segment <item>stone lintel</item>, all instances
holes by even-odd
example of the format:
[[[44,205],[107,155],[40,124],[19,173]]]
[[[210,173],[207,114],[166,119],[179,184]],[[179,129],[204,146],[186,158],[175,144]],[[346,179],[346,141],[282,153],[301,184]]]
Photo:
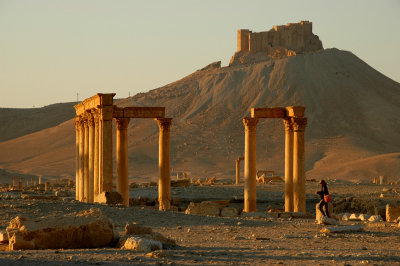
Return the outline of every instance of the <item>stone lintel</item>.
[[[116,107],[114,108],[114,112],[113,114],[114,118],[164,118],[165,116],[165,107],[130,107],[120,108]]]
[[[288,106],[287,108],[286,106],[287,116],[290,117],[304,117],[305,109],[305,107],[303,106]]]
[[[244,157],[238,157],[237,160],[240,160],[238,161],[243,160],[244,160]]]
[[[100,106],[112,106],[113,104],[113,98],[115,95],[115,93],[110,93],[102,94],[104,93],[99,93],[87,99],[86,99],[80,103],[74,106],[74,107],[76,111],[76,115],[78,116],[87,111],[91,109],[94,109]]]
[[[274,107],[270,108],[251,108],[251,117],[254,118],[285,118],[286,116],[286,109],[282,107]]]

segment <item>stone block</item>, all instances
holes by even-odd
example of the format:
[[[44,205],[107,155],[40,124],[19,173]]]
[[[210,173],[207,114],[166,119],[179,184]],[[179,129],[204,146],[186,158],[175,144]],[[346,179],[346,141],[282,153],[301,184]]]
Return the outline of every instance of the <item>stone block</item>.
[[[122,249],[126,249],[133,250],[140,252],[149,252],[162,249],[162,243],[158,241],[150,239],[140,237],[136,236],[132,236],[132,237],[127,238],[122,248]]]
[[[5,231],[0,231],[0,243],[3,243],[8,242],[9,238],[8,240],[8,233]]]
[[[187,214],[215,216],[220,216],[220,213],[221,205],[217,203],[211,202],[206,202],[197,203],[191,202],[185,212]]]
[[[322,219],[323,215],[319,209],[319,203],[317,203],[316,206],[316,220],[318,224],[322,224]],[[333,215],[333,207],[332,203],[328,203],[328,208],[330,216],[331,215]]]
[[[328,227],[322,228],[320,232],[323,233],[343,233],[354,232],[358,232],[363,230],[363,226],[361,225],[352,225],[348,226],[344,226]]]
[[[237,208],[231,207],[223,207],[221,210],[221,216],[224,217],[235,217],[239,215],[239,210]]]
[[[251,117],[254,118],[285,118],[286,116],[286,109],[282,107],[277,107],[273,108],[251,108]]]
[[[190,186],[191,183],[189,179],[182,179],[180,180],[171,180],[171,187],[186,187]]]
[[[163,245],[170,246],[175,246],[176,244],[177,243],[173,240],[168,238],[157,232],[153,232],[153,230],[149,227],[142,226],[137,224],[127,223],[125,227],[125,235],[129,236],[132,235],[139,236],[161,242]]]
[[[368,222],[379,222],[383,221],[382,217],[379,215],[373,215],[368,218]]]
[[[118,204],[122,204],[123,200],[121,194],[118,194],[120,193],[113,191],[115,192],[103,192],[99,194],[95,197],[95,202],[105,204],[111,204],[109,205]]]
[[[32,249],[66,249],[89,248],[101,247],[109,245],[113,241],[114,235],[113,230],[113,226],[109,220],[97,209],[91,209],[88,211],[83,211],[77,214],[75,213],[64,215],[46,217],[32,220],[21,217],[17,217],[11,220],[7,231],[9,239],[9,250]]]
[[[398,217],[400,217],[400,206],[390,206],[390,204],[387,204],[386,207],[386,221],[389,222],[395,222]]]

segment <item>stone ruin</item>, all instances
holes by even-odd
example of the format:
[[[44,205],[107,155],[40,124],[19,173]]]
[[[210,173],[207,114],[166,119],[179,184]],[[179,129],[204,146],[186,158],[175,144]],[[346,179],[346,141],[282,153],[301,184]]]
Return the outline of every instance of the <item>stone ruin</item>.
[[[247,29],[239,29],[237,32],[237,49],[230,62],[230,66],[241,64],[252,63],[278,58],[282,58],[299,54],[317,51],[323,49],[322,42],[320,41],[318,36],[312,33],[312,23],[308,21],[301,21],[298,23],[288,23],[285,25],[274,26],[271,30],[262,32],[253,32]]]

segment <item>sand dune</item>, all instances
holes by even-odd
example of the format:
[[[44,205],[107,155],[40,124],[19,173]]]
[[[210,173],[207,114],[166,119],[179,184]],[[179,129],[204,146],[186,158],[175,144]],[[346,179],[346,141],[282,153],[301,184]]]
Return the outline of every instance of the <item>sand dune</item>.
[[[297,105],[305,105],[308,122],[306,134],[307,177],[317,178],[326,175],[331,177],[351,179],[364,179],[376,175],[400,176],[399,166],[400,136],[400,84],[379,73],[350,52],[333,49],[328,49],[313,53],[253,64],[199,71],[167,86],[118,101],[120,106],[165,106],[169,117],[174,117],[171,135],[171,170],[185,170],[192,176],[234,177],[234,160],[244,152],[244,129],[242,118],[249,115],[250,108]],[[74,144],[75,140],[73,122],[69,121],[57,126],[4,142],[0,143],[0,167],[25,172],[55,176],[66,175],[74,176],[75,171]],[[158,127],[154,121],[137,119],[130,122],[129,133],[130,176],[156,178],[158,154]],[[273,170],[282,175],[284,170],[284,130],[282,120],[260,120],[257,129],[257,168]]]

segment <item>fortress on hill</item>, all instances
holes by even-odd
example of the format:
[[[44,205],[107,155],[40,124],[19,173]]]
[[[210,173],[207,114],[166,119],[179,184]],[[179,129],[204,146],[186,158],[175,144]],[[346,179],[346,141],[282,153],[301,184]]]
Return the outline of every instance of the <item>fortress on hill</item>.
[[[280,58],[290,56],[294,56],[298,54],[317,51],[323,49],[322,42],[320,41],[318,36],[312,33],[312,22],[306,21],[301,21],[298,23],[288,23],[285,25],[274,26],[271,30],[262,32],[253,32],[247,29],[239,29],[237,32],[237,51],[232,58],[230,62],[230,65],[249,63],[268,60],[272,58]]]

